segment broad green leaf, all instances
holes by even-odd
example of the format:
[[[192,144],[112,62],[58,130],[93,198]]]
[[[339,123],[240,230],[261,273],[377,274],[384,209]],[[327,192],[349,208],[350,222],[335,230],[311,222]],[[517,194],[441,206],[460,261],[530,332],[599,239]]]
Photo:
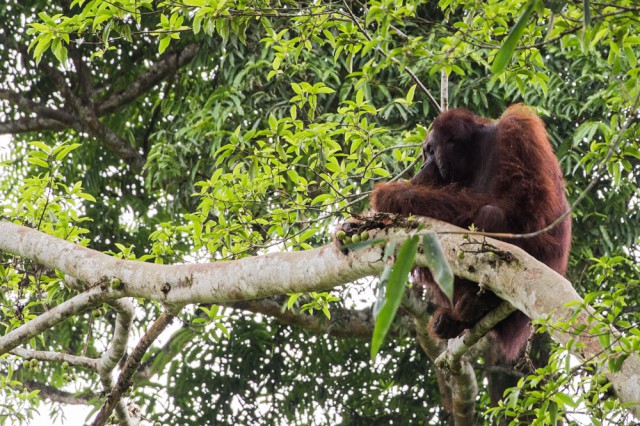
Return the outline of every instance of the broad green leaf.
[[[416,84],[415,84],[411,86],[407,93],[406,99],[407,103],[411,104],[413,100],[415,93],[416,88]]]
[[[386,244],[383,256],[383,261],[386,263],[378,282],[377,289],[377,298],[373,308],[373,313],[374,317],[377,317],[385,303],[386,293],[386,285],[393,267],[393,263],[388,260],[395,254],[396,246],[396,241],[391,241]]]
[[[50,45],[52,40],[53,34],[51,33],[47,33],[38,39],[39,40],[34,50],[33,55],[36,60],[36,63],[39,63],[41,59],[43,54]]]
[[[555,394],[554,399],[560,404],[571,407],[571,408],[575,408],[577,405],[573,398],[569,395],[565,393],[561,392],[559,392]]]
[[[591,19],[590,0],[583,0],[583,9],[584,7],[583,16],[583,26],[585,30],[590,26]]]
[[[46,154],[50,154],[52,150],[52,148],[48,145],[45,143],[41,141],[30,141],[29,144],[40,149],[46,153]]]
[[[558,416],[558,404],[553,401],[550,403],[549,412],[549,420],[550,424],[555,426],[557,424]]]
[[[289,295],[289,298],[287,302],[287,307],[290,311],[298,298],[299,298],[300,294],[301,293],[294,293]]]
[[[96,202],[96,199],[90,194],[82,192],[78,192],[80,193],[74,194],[81,198],[92,202]]]
[[[454,276],[435,232],[432,231],[427,233],[423,237],[423,253],[426,258],[428,266],[436,283],[453,304],[453,288]]]
[[[509,33],[501,48],[499,50],[494,59],[491,71],[494,73],[498,73],[502,71],[511,58],[527,24],[527,21],[533,10],[537,0],[529,0],[525,6],[523,11],[516,23]]]
[[[312,200],[311,204],[314,205],[319,204],[323,202],[328,199],[332,198],[332,195],[330,194],[320,194]]]
[[[50,167],[48,163],[45,161],[39,158],[31,157],[27,157],[27,161],[32,164],[40,166],[47,169]]]
[[[386,285],[386,291],[385,302],[376,319],[371,345],[371,358],[374,359],[378,352],[392,323],[403,296],[409,274],[412,268],[417,251],[419,240],[418,236],[412,236],[405,241],[400,248]]]
[[[198,13],[194,16],[193,23],[193,30],[194,34],[198,34],[199,33],[201,29],[201,25],[204,15],[200,13]]]
[[[167,35],[161,37],[159,45],[159,50],[157,51],[161,54],[166,50],[170,43],[171,39],[171,37]]]
[[[62,148],[56,155],[56,160],[60,161],[61,160],[67,156],[70,152],[76,149],[81,146],[81,144],[75,143],[76,144],[67,145]]]

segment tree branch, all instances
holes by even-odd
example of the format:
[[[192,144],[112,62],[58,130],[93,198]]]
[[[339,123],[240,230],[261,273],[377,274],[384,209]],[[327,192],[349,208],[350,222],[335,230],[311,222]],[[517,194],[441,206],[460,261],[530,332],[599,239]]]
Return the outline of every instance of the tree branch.
[[[282,305],[272,298],[233,302],[224,304],[229,307],[266,315],[277,319],[280,323],[297,326],[314,333],[325,333],[336,337],[361,338],[371,338],[375,324],[372,308],[353,310],[338,308],[331,308],[331,316],[330,320],[320,313],[314,314],[296,313],[288,309],[283,311]],[[403,328],[411,330],[414,326],[407,316],[398,315],[398,320],[405,323]]]
[[[26,117],[15,120],[0,122],[0,134],[16,134],[28,132],[47,131],[60,131],[66,129],[68,126],[56,120],[42,117]]]
[[[112,338],[107,349],[102,355],[97,364],[96,369],[101,376],[110,375],[113,370],[126,352],[129,335],[134,313],[134,306],[131,300],[117,300],[109,303],[117,312],[115,325]]]
[[[146,92],[166,78],[169,75],[190,62],[196,55],[200,47],[200,43],[194,43],[178,50],[164,54],[159,61],[152,65],[147,71],[143,73],[134,81],[125,88],[108,96],[103,100],[96,103],[95,113],[100,117],[110,113],[127,104]]]
[[[97,364],[97,360],[91,358],[58,352],[48,351],[31,350],[22,348],[15,348],[10,351],[11,354],[27,360],[32,359],[36,359],[41,361],[54,362],[67,362],[70,366],[81,367],[96,371]]]
[[[421,348],[431,361],[434,361],[445,348],[445,344],[442,340],[434,338],[427,333],[428,328],[429,316],[424,315],[415,317],[417,340]],[[447,412],[453,415],[453,398],[450,380],[443,370],[437,369],[435,371],[442,405]]]
[[[71,127],[79,132],[86,132],[104,143],[107,148],[137,172],[141,171],[146,161],[145,157],[135,149],[125,140],[101,122],[98,117],[111,113],[145,93],[169,75],[190,62],[199,50],[199,43],[193,43],[182,49],[166,54],[126,88],[109,96],[94,106],[91,97],[93,93],[85,65],[77,51],[72,51],[72,58],[77,69],[79,82],[83,92],[82,98],[75,94],[68,85],[64,75],[43,61],[38,65],[50,79],[71,108],[77,113],[76,117],[62,110],[53,109],[32,101],[18,93],[7,90],[0,90],[0,99],[5,99],[24,110],[36,113],[38,117],[0,123],[0,134],[47,130],[60,130]]]
[[[111,293],[96,286],[64,302],[25,324],[0,337],[0,354],[7,353],[21,344],[49,329],[73,315],[76,315],[89,308],[117,296]]]
[[[54,402],[73,405],[88,405],[98,395],[92,394],[77,395],[69,392],[63,391],[51,386],[36,381],[28,380],[23,382],[23,387],[30,391],[36,390],[40,391],[39,396]]]
[[[448,341],[448,349],[441,354],[435,361],[436,366],[445,371],[459,372],[464,368],[462,356],[500,322],[517,310],[512,305],[507,302],[503,302],[486,315],[470,329],[460,336]]]
[[[475,401],[478,393],[478,386],[474,370],[469,361],[462,357],[498,323],[515,311],[514,307],[507,302],[502,302],[499,306],[482,318],[474,327],[455,339],[449,339],[447,350],[441,352],[434,362],[438,372],[441,372],[450,378],[451,404],[451,411],[455,419],[455,425],[476,425]]]
[[[107,400],[97,415],[92,424],[94,426],[101,426],[105,424],[116,405],[131,385],[131,381],[140,364],[142,358],[150,346],[173,320],[176,316],[163,312],[140,340],[127,360],[113,389],[107,397]]]
[[[345,254],[335,244],[307,251],[274,253],[226,262],[186,265],[160,265],[117,259],[28,228],[0,221],[0,250],[31,259],[47,267],[56,269],[94,287],[0,338],[0,353],[4,353],[92,303],[128,296],[157,300],[169,306],[193,303],[217,303],[248,300],[293,292],[324,291],[359,278],[380,273],[384,267],[382,245],[373,245]],[[584,303],[567,280],[517,247],[489,238],[476,239],[462,236],[463,229],[438,221],[424,218],[419,221],[425,228],[420,234],[432,230],[440,232],[439,239],[455,275],[483,284],[497,295],[533,319],[549,317],[552,322],[567,322],[576,317],[575,328],[592,323],[592,311],[588,309],[575,313],[572,308],[564,307],[571,302]],[[631,355],[623,362],[620,371],[607,375],[622,403],[640,402],[640,358]],[[600,355],[603,350],[598,337],[572,329],[552,331],[561,342],[575,341],[571,348],[580,359],[587,359]],[[399,242],[416,231],[388,228],[371,233],[373,238]],[[123,284],[123,290],[114,290],[103,284],[112,278],[118,278]],[[427,260],[420,250],[416,258],[416,266],[427,266]],[[462,260],[455,255],[463,243],[469,248]],[[640,403],[630,408],[636,417],[640,418]]]
[[[130,145],[130,144],[111,129],[103,124],[93,112],[86,107],[83,113],[84,121],[80,122],[72,127],[81,132],[85,132],[90,134],[103,142],[106,147],[135,171],[140,173],[146,162],[146,158]]]
[[[460,370],[451,373],[452,410],[456,426],[462,426],[467,425],[471,426],[476,425],[476,419],[475,402],[478,392],[478,387],[475,373],[470,363],[465,360],[460,360]]]
[[[34,102],[20,94],[19,93],[7,90],[0,90],[0,99],[5,99],[25,110],[35,113],[44,118],[51,119],[70,126],[74,123],[75,119],[72,115],[61,110],[57,110],[46,107]]]

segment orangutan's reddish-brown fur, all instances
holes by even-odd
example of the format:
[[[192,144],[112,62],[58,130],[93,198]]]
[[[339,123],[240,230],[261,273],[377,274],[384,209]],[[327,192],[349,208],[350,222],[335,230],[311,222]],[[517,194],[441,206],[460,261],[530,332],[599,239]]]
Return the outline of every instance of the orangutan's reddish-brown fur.
[[[532,110],[522,105],[514,105],[507,109],[497,122],[479,117],[464,109],[454,109],[440,115],[435,121],[424,146],[425,162],[422,169],[411,181],[376,185],[372,198],[372,206],[375,211],[426,216],[438,219],[466,228],[472,224],[487,232],[527,233],[543,229],[568,209],[560,167],[547,137],[543,122]],[[450,338],[458,335],[499,303],[498,297],[488,291],[479,293],[477,284],[456,277],[454,288],[453,307],[434,283],[428,270],[419,268],[416,274],[417,283],[426,285],[434,303],[439,306],[432,318],[430,325],[431,331],[440,338]],[[531,238],[509,240],[559,273],[565,274],[570,246],[571,225],[568,217],[564,221],[544,234]],[[512,360],[519,354],[530,333],[530,320],[519,310],[497,325],[494,331],[506,358]]]

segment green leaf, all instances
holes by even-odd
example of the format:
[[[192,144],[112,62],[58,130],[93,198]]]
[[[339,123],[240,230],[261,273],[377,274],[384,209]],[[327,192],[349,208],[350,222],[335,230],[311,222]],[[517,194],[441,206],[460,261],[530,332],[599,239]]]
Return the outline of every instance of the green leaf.
[[[327,318],[327,319],[331,319],[330,311],[329,310],[327,307],[323,307],[322,310],[322,311]]]
[[[320,194],[311,201],[311,204],[314,205],[319,204],[323,202],[328,199],[332,198],[332,195],[330,194]]]
[[[555,400],[560,404],[573,408],[577,407],[577,404],[571,396],[567,394],[562,392],[558,392],[554,397]]]
[[[38,42],[34,50],[33,55],[36,60],[36,64],[40,61],[42,56],[51,43],[53,35],[52,33],[48,33],[40,37]]]
[[[299,179],[300,179],[298,174],[294,169],[290,169],[286,172],[289,177],[293,183],[298,183]]]
[[[411,104],[413,100],[416,88],[416,86],[415,84],[411,86],[407,93],[406,99],[407,103]]]
[[[454,276],[437,237],[436,233],[432,231],[423,235],[423,253],[426,258],[428,266],[436,283],[453,304],[453,288]]]
[[[170,43],[171,39],[171,37],[167,35],[163,36],[162,36],[159,43],[159,54],[161,54],[166,50]]]
[[[287,309],[291,310],[297,299],[299,298],[300,294],[301,293],[294,293],[289,295],[289,298],[287,302]]]
[[[373,313],[374,317],[377,317],[385,303],[386,291],[386,284],[388,280],[393,267],[393,263],[388,260],[395,254],[396,245],[396,241],[392,241],[386,244],[385,249],[383,256],[383,260],[385,263],[385,267],[382,272],[377,286],[377,298],[373,308]]]
[[[61,39],[54,39],[51,45],[51,49],[54,54],[54,55],[58,61],[62,64],[66,63],[67,57],[67,50],[63,45]]]
[[[527,21],[533,11],[535,4],[537,0],[529,0],[525,6],[523,12],[514,26],[509,33],[501,48],[499,50],[494,59],[491,71],[494,73],[498,73],[502,71],[511,58],[527,24]]]
[[[62,148],[56,155],[56,160],[60,161],[60,160],[64,158],[72,151],[76,149],[81,146],[81,144],[75,143],[76,144],[67,145]]]
[[[550,404],[549,411],[549,418],[550,424],[555,426],[557,424],[558,416],[558,404],[552,401]]]
[[[591,17],[590,4],[590,0],[583,0],[584,13],[583,14],[583,27],[585,30],[590,27]]]
[[[270,129],[273,133],[277,133],[277,126],[278,122],[276,118],[273,114],[270,114],[268,118],[268,121]]]
[[[27,160],[29,163],[40,166],[44,168],[49,168],[49,164],[45,161],[39,158],[32,157],[28,157]]]
[[[52,148],[48,145],[45,143],[41,141],[30,141],[28,144],[38,148],[43,151],[48,155],[52,152]]]
[[[198,13],[194,16],[193,21],[193,30],[194,34],[198,34],[200,32],[201,28],[201,24],[204,16],[202,14]]]
[[[371,359],[375,358],[381,346],[394,318],[403,296],[408,277],[413,265],[417,251],[419,240],[418,236],[412,236],[405,241],[400,248],[394,265],[386,285],[386,291],[385,302],[376,319],[371,345]]]
[[[316,88],[316,93],[319,94],[326,94],[335,93],[335,90],[329,87],[323,86]]]

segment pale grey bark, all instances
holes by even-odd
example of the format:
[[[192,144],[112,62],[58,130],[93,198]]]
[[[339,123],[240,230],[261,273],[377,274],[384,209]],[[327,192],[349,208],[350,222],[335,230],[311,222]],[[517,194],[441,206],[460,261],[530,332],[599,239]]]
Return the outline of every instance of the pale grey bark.
[[[458,337],[448,340],[448,345],[447,350],[442,352],[435,361],[436,366],[443,370],[458,373],[462,371],[464,367],[462,357],[481,339],[499,323],[516,310],[509,302],[502,302],[499,306],[485,316],[473,327]]]
[[[112,338],[107,349],[102,355],[97,364],[97,371],[101,379],[102,384],[107,392],[112,392],[113,384],[112,372],[126,353],[128,339],[135,310],[133,302],[128,299],[114,300],[110,304],[116,312],[116,320]],[[119,421],[123,425],[132,426],[138,423],[137,419],[129,415],[126,404],[123,399],[119,399],[115,405],[115,411]]]

